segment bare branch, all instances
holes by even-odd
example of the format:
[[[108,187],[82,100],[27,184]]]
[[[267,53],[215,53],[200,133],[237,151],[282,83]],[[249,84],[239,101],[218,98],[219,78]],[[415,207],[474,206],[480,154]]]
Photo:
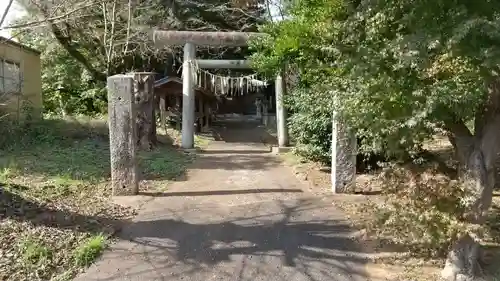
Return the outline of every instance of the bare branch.
[[[10,0],[3,14],[1,19],[0,20],[0,27],[2,26],[7,16],[13,2],[13,0]]]
[[[57,16],[48,18],[44,18],[43,20],[39,20],[26,23],[16,24],[0,28],[0,30],[17,29],[29,27],[40,26],[41,24],[54,23],[60,20],[64,19],[77,12],[89,7],[96,5],[98,3],[91,3],[80,7],[78,7],[62,15]]]

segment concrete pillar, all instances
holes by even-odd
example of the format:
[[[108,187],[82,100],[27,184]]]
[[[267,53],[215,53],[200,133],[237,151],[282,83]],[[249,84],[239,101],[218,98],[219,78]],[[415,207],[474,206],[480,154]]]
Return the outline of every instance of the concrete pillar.
[[[331,175],[332,193],[346,193],[350,191],[355,187],[356,171],[356,164],[357,144],[355,134],[347,129],[343,123],[339,122],[337,113],[334,110],[332,120],[332,144],[331,151],[332,149],[331,162]]]
[[[128,75],[116,75],[107,78],[108,103],[108,120],[109,130],[111,165],[111,182],[113,191],[113,195],[134,195],[138,194],[139,188],[136,133],[136,110],[134,104],[134,80],[132,76]]]
[[[183,95],[182,118],[182,134],[181,147],[187,149],[194,148],[194,133],[195,111],[195,99],[194,84],[193,65],[195,58],[196,48],[194,44],[190,43],[186,43],[184,47],[183,78]]]
[[[282,73],[279,73],[276,78],[275,85],[276,107],[276,121],[277,125],[278,143],[279,147],[285,147],[289,145],[288,132],[286,124],[286,120],[287,116],[285,107],[284,106],[283,101],[285,90],[285,81],[283,78]]]

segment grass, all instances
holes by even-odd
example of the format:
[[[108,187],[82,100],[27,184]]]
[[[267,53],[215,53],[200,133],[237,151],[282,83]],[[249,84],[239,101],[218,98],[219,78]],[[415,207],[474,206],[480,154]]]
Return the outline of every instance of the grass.
[[[76,249],[73,254],[73,258],[77,266],[88,266],[92,264],[95,259],[97,259],[105,249],[107,245],[107,236],[100,234],[90,237],[80,245]]]
[[[122,223],[134,215],[134,210],[115,205],[110,201],[110,164],[108,130],[105,119],[76,118],[70,119],[51,118],[19,128],[6,124],[0,125],[0,144],[0,280],[57,280],[61,281],[70,280],[99,256],[110,242]],[[139,157],[142,174],[141,190],[164,190],[170,182],[183,175],[192,157],[169,145],[160,144],[158,148],[152,151],[140,151]],[[162,139],[169,137],[163,134]]]

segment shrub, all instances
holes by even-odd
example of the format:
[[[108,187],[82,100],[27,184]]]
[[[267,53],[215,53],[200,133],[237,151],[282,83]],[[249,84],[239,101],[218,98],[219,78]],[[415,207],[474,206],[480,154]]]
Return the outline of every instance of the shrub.
[[[380,176],[385,200],[381,205],[372,203],[368,206],[375,216],[375,220],[369,221],[367,226],[370,233],[374,234],[377,238],[389,239],[397,244],[409,246],[413,253],[422,254],[433,257],[444,256],[455,239],[465,232],[480,234],[486,229],[480,229],[464,222],[465,203],[462,198],[466,198],[465,192],[458,182],[438,172],[432,168],[407,168],[393,166],[385,170]]]
[[[319,162],[325,163],[330,163],[332,122],[331,123],[332,112],[328,94],[321,90],[313,90],[302,86],[298,86],[287,95],[285,102],[290,111],[289,124],[288,122],[290,136],[293,140],[296,147],[295,152],[299,155],[309,160]],[[315,95],[310,92],[315,91]]]

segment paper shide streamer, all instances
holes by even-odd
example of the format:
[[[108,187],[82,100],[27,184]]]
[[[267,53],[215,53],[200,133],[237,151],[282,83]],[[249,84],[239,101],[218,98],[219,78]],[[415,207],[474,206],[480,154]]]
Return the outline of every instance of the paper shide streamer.
[[[268,85],[266,81],[258,80],[256,74],[247,75],[238,77],[223,76],[211,73],[205,70],[199,68],[195,61],[187,61],[191,66],[191,73],[193,80],[199,88],[207,89],[213,92],[217,95],[234,96],[241,96],[257,90],[260,90]]]

